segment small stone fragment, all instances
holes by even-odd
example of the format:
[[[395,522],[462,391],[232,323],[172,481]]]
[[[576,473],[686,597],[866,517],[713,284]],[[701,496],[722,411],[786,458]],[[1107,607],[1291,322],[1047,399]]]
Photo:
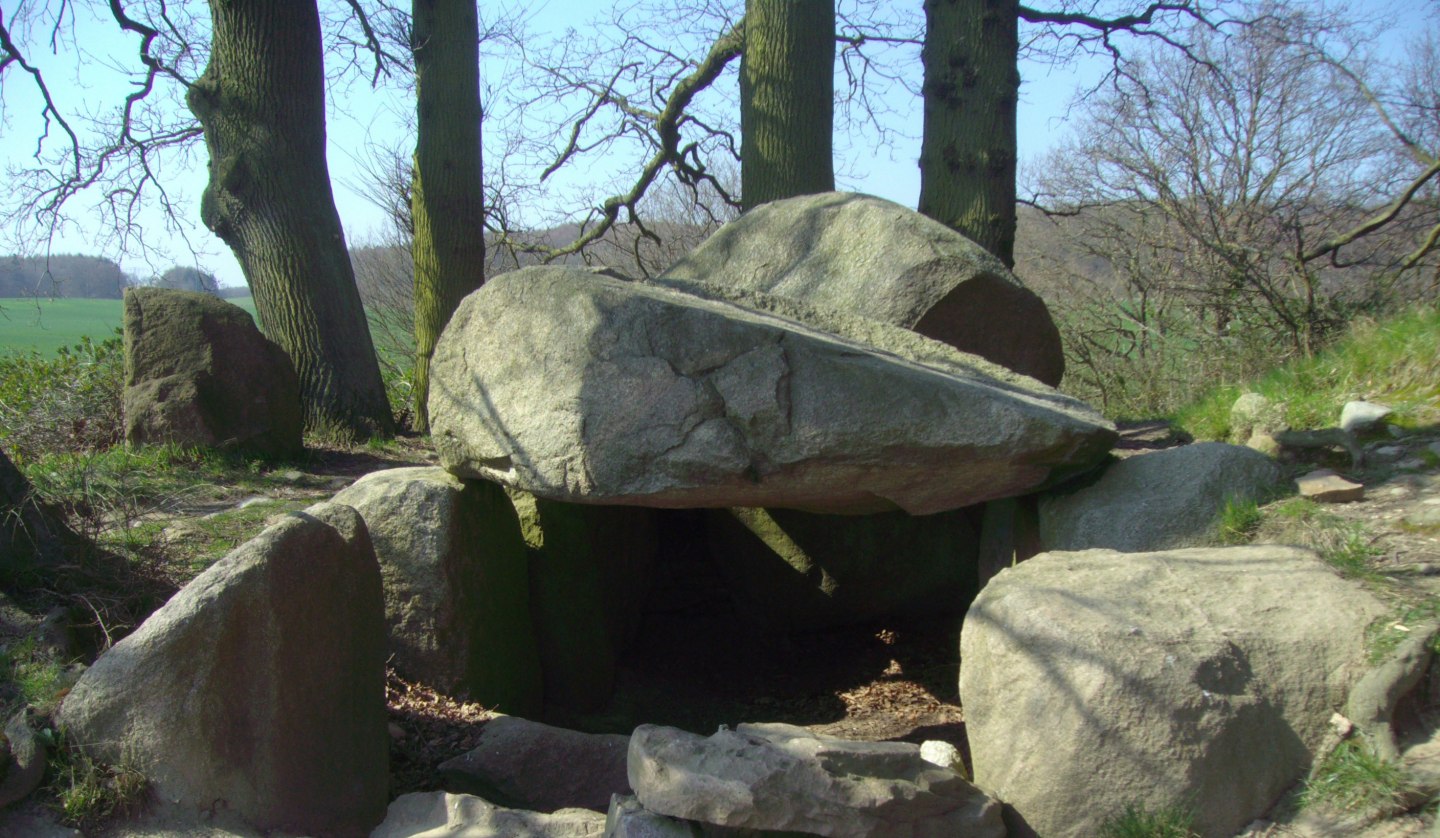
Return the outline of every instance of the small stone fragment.
[[[1359,400],[1347,402],[1342,409],[1340,420],[1340,427],[1344,430],[1354,433],[1372,430],[1383,423],[1385,419],[1393,413],[1393,409],[1380,404]]]
[[[39,786],[44,776],[47,762],[45,746],[35,734],[30,725],[27,710],[23,708],[9,720],[4,729],[4,737],[8,744],[4,770],[3,780],[0,780],[0,809],[26,797]]]
[[[928,740],[921,743],[920,756],[926,761],[954,771],[969,779],[969,772],[958,749],[951,743],[938,740]]]
[[[1297,478],[1295,482],[1301,496],[1320,503],[1345,503],[1364,500],[1364,486],[1345,479],[1329,469],[1320,469]]]

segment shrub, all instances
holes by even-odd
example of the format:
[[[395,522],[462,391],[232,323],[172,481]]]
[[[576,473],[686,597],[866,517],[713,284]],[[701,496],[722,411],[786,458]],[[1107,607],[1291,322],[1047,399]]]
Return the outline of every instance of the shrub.
[[[117,330],[116,335],[97,342],[87,336],[74,346],[60,349],[52,359],[33,351],[0,357],[0,442],[17,462],[33,460],[47,453],[100,450],[115,445],[123,438],[122,405],[124,352]]]

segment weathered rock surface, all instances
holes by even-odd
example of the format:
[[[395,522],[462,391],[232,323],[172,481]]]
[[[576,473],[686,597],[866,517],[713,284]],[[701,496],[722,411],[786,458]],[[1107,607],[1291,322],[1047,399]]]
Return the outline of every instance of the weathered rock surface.
[[[1059,334],[1042,299],[1022,285],[1002,262],[962,235],[909,208],[867,195],[831,192],[786,199],[761,205],[730,222],[660,276],[663,281],[700,281],[813,302],[907,328],[1053,386],[1061,380],[1065,365]]]
[[[390,806],[384,822],[370,834],[370,838],[600,838],[604,831],[605,816],[586,809],[565,810],[549,814],[498,807],[478,797],[440,792],[417,792],[400,796]]]
[[[635,797],[617,795],[613,798],[607,813],[604,838],[703,838],[705,833],[701,825],[694,822],[667,817],[646,810]]]
[[[157,798],[191,816],[220,807],[258,827],[310,834],[364,835],[384,817],[388,779],[388,744],[384,688],[385,635],[380,573],[362,518],[351,508],[327,503],[285,517],[202,573],[132,633],[99,658],[81,678],[60,707],[59,721],[71,741],[104,761],[135,760],[153,784]]]
[[[438,467],[393,469],[369,474],[335,496],[334,501],[354,507],[364,517],[382,570],[391,653],[399,672],[451,694],[467,693],[470,699],[505,713],[535,715],[542,711],[540,658],[531,619],[526,547],[514,509],[501,486],[487,481],[461,481]]]
[[[172,442],[184,445],[231,449],[266,457],[289,457],[301,453],[303,428],[299,382],[292,362],[276,344],[261,335],[247,311],[208,294],[156,288],[129,288],[124,296],[125,384],[123,397],[127,443],[134,445]]]
[[[707,511],[706,535],[714,561],[747,618],[770,631],[795,632],[852,624],[894,614],[917,615],[962,614],[978,589],[977,564],[978,538],[970,509],[917,517],[898,512],[861,516],[822,515],[782,509],[733,508]]]
[[[1033,490],[1094,462],[1115,441],[1114,427],[1076,400],[912,334],[883,350],[815,330],[794,320],[720,301],[566,268],[531,268],[498,277],[463,301],[436,347],[430,408],[434,440],[445,467],[458,475],[484,477],[552,499],[669,507],[761,506],[856,514],[903,509],[914,514],[932,513]],[[893,355],[905,345],[923,347],[915,359]],[[905,331],[872,322],[874,333]]]
[[[1363,500],[1365,495],[1365,485],[1345,479],[1330,469],[1319,469],[1296,478],[1295,482],[1299,495],[1319,503],[1347,503]]]
[[[656,510],[636,507],[585,506],[537,498],[520,491],[508,494],[518,514],[529,557],[530,607],[541,663],[546,718],[562,723],[605,706],[613,690],[618,660],[638,626],[650,571],[658,550]]]
[[[1271,456],[1278,454],[1279,446],[1274,436],[1287,428],[1283,404],[1277,403],[1258,393],[1248,392],[1238,397],[1230,412],[1228,441],[1234,444],[1243,445]]]
[[[643,807],[655,813],[729,827],[794,831],[826,836],[938,838],[956,836],[1005,836],[998,803],[954,772],[922,760],[917,744],[850,741],[816,734],[788,724],[740,725],[735,731],[722,730],[707,738],[666,726],[642,725],[633,732],[628,761],[630,781]]]
[[[1393,412],[1392,408],[1381,404],[1358,400],[1346,402],[1342,408],[1339,426],[1342,430],[1352,433],[1361,433],[1373,430],[1381,426]]]
[[[1219,443],[1199,443],[1131,457],[1109,464],[1096,481],[1080,488],[1065,486],[1041,497],[1039,507],[1040,542],[1044,550],[1077,550],[1101,548],[1135,552],[1201,545],[1213,537],[1216,520],[1228,500],[1261,500],[1280,480],[1280,471],[1274,460],[1249,448]]]
[[[4,725],[4,752],[0,756],[0,808],[4,808],[26,797],[38,788],[44,776],[47,762],[46,746],[36,735],[29,722],[27,709],[22,708]]]
[[[607,811],[612,796],[630,794],[626,765],[629,736],[590,734],[551,726],[512,716],[500,716],[485,723],[477,747],[438,766],[447,790],[477,795],[502,806],[547,812],[573,808]]]
[[[1366,668],[1365,629],[1387,609],[1371,593],[1342,579],[1310,552],[1277,545],[1128,554],[1103,550],[1043,554],[1001,573],[976,598],[962,628],[960,685],[976,782],[1013,807],[1012,834],[1094,836],[1103,822],[1132,805],[1151,810],[1180,805],[1196,811],[1198,829],[1204,836],[1228,836],[1267,811],[1286,789],[1305,776],[1328,731],[1329,720]]]

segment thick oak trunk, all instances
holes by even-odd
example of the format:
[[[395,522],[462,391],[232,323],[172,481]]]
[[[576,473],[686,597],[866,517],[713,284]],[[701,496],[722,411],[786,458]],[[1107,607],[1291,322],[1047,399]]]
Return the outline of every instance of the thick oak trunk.
[[[771,200],[834,190],[832,143],[834,90],[835,22],[834,0],[746,0],[745,43],[741,61],[742,201],[745,210]]]
[[[393,434],[393,424],[330,185],[325,153],[324,80],[319,20],[315,0],[211,0],[212,46],[208,68],[188,93],[187,102],[203,126],[210,157],[210,179],[202,201],[202,219],[235,253],[252,291],[263,330],[293,359],[300,379],[307,428],[358,438]]]
[[[417,430],[428,431],[429,368],[437,338],[462,298],[483,284],[485,259],[482,182],[481,113],[478,74],[478,21],[475,0],[414,0],[412,37],[416,71],[418,129],[412,197],[416,362],[414,380]]]
[[[925,0],[927,31],[922,56],[924,71],[924,122],[920,163],[922,172],[919,211],[968,236],[1012,267],[1015,235],[1016,112],[1020,79],[1018,69],[1018,0]]]

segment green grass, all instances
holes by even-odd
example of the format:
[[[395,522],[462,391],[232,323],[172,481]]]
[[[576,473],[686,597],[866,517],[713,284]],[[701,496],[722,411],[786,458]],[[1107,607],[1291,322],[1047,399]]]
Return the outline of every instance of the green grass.
[[[1363,524],[1346,520],[1325,509],[1323,505],[1305,498],[1291,497],[1258,507],[1256,519],[1245,518],[1252,541],[1256,538],[1269,543],[1293,544],[1311,549],[1345,577],[1362,581],[1377,581],[1382,577],[1373,566],[1379,554],[1370,533]],[[1226,518],[1222,516],[1222,536]],[[1227,509],[1226,514],[1240,515]]]
[[[1401,808],[1403,799],[1410,789],[1410,783],[1403,769],[1397,765],[1383,760],[1355,740],[1341,743],[1324,761],[1307,784],[1299,799],[1302,808],[1319,804],[1347,812],[1386,815]]]
[[[1100,838],[1192,838],[1198,835],[1193,826],[1194,817],[1191,811],[1183,807],[1170,807],[1156,811],[1148,811],[1133,805],[1128,805],[1123,813],[1105,822],[1099,833]]]
[[[133,758],[127,758],[114,765],[101,763],[61,740],[51,750],[53,754],[47,774],[50,780],[48,787],[55,800],[55,807],[62,823],[80,829],[97,829],[115,820],[137,814],[144,806],[150,793],[150,782]]]
[[[122,302],[117,299],[52,299],[0,298],[0,352],[35,350],[47,355],[63,347],[75,345],[83,335],[98,339],[113,334],[122,324],[123,313]],[[253,299],[249,297],[228,299],[255,316]]]
[[[1239,500],[1231,498],[1227,500],[1216,525],[1220,543],[1227,545],[1247,544],[1253,541],[1263,521],[1263,514],[1258,503],[1253,500]]]
[[[1175,423],[1198,439],[1223,439],[1228,435],[1230,407],[1244,390],[1255,391],[1285,406],[1287,423],[1294,429],[1333,427],[1338,423],[1340,408],[1347,401],[1363,397],[1384,403],[1396,409],[1392,421],[1404,427],[1440,423],[1440,307],[1423,307],[1386,321],[1358,321],[1347,336],[1313,358],[1294,361],[1242,386],[1234,383],[1217,386],[1175,415]]]

